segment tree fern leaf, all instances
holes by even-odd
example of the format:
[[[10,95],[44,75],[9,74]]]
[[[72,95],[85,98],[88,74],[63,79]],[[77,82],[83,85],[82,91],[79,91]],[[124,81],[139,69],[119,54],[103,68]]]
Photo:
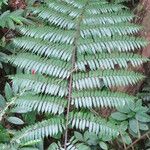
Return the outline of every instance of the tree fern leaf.
[[[45,113],[51,113],[56,114],[56,113],[60,114],[63,113],[67,104],[67,100],[62,98],[49,96],[50,95],[41,96],[43,95],[35,95],[28,93],[20,97],[16,100],[15,105],[22,107],[28,110],[28,109],[37,110],[40,114],[40,112]]]
[[[126,7],[120,4],[116,5],[110,4],[107,3],[102,5],[102,3],[97,4],[99,3],[93,3],[91,6],[91,4],[87,6],[87,10],[86,11],[87,13],[92,15],[96,15],[104,13],[109,13],[121,11],[122,9],[126,8]]]
[[[34,74],[36,75],[26,74],[17,74],[19,75],[11,76],[9,77],[13,79],[13,83],[16,84],[22,88],[25,88],[27,90],[31,90],[37,93],[44,93],[48,94],[57,95],[61,97],[66,96],[68,92],[67,89],[67,81],[59,79],[57,79],[50,77],[45,77],[41,75],[38,75]]]
[[[17,38],[13,39],[13,45],[16,47],[23,49],[24,51],[28,51],[33,53],[37,53],[35,54],[42,56],[44,55],[46,57],[54,57],[60,59],[69,61],[71,58],[71,46],[64,44],[59,44],[46,41],[42,41],[41,39],[26,37],[20,37],[22,38]]]
[[[89,111],[95,107],[122,107],[128,105],[134,101],[135,97],[129,96],[123,93],[113,92],[112,87],[133,85],[144,78],[142,74],[127,70],[122,70],[122,68],[127,68],[129,61],[134,67],[147,61],[147,59],[128,52],[136,50],[141,48],[147,44],[146,40],[128,35],[138,32],[139,27],[127,22],[132,20],[134,16],[126,8],[119,4],[110,3],[106,0],[46,0],[43,6],[31,8],[31,13],[36,16],[39,20],[43,21],[43,25],[35,26],[26,26],[17,29],[23,37],[14,39],[13,43],[16,49],[20,48],[19,52],[12,56],[10,60],[14,65],[23,69],[23,74],[18,74],[14,76],[11,76],[15,85],[25,90],[27,94],[20,97],[16,103],[17,107],[23,107],[27,110],[37,110],[37,112],[51,113],[55,115],[50,120],[44,121],[28,127],[17,133],[11,142],[28,142],[40,139],[49,136],[53,136],[65,130],[65,137],[64,148],[61,147],[62,142],[58,144],[58,149],[66,150],[75,149],[84,149],[84,145],[75,141],[71,141],[67,147],[68,137],[68,130],[75,128],[81,130],[87,130],[103,136],[115,137],[119,135],[119,127],[106,121]],[[106,87],[108,91],[99,90],[102,87]],[[63,115],[58,117],[59,113]]]
[[[18,31],[22,34],[28,36],[41,39],[56,43],[58,42],[64,44],[62,43],[68,44],[72,44],[74,40],[74,36],[75,32],[70,30],[67,31],[63,29],[58,29],[54,27],[50,27],[46,26],[36,27],[36,28],[33,26],[27,26],[25,27],[18,27]]]
[[[117,107],[123,107],[131,104],[131,103],[137,98],[133,96],[129,96],[128,94],[118,92],[102,91],[96,91],[92,90],[94,91],[84,91],[76,92],[74,91],[72,96],[72,100],[71,104],[74,105],[75,105],[76,108],[84,108],[105,107],[110,107],[108,108]]]
[[[42,57],[42,58],[36,55],[33,55],[29,53],[22,53],[16,56],[11,56],[9,61],[18,67],[22,69],[24,69],[31,72],[34,69],[36,72],[52,76],[61,78],[65,78],[69,76],[70,64],[69,64],[64,61],[53,59],[47,59]],[[22,61],[22,57],[24,58]]]
[[[101,37],[106,36],[110,36],[110,37],[117,34],[120,35],[122,35],[133,34],[137,32],[142,28],[137,25],[135,25],[130,23],[126,23],[122,22],[124,23],[109,24],[103,25],[82,25],[81,28],[81,35],[84,39],[84,37],[97,36]]]
[[[105,121],[107,120],[102,119],[99,117],[95,117],[92,113],[80,111],[81,112],[70,112],[70,122],[72,126],[73,127],[74,127],[81,130],[86,130],[84,129],[88,128],[89,132],[93,132],[97,134],[101,133],[99,134],[104,135],[102,134],[106,135],[116,136],[120,133],[117,131],[117,127],[116,127],[112,125],[107,122]]]
[[[72,17],[78,17],[81,13],[82,9],[75,8],[74,6],[70,5],[66,5],[66,2],[62,1],[58,0],[60,1],[56,1],[52,0],[54,1],[50,0],[47,0],[46,2],[48,7],[50,8],[48,9],[52,9],[60,13],[67,14]]]
[[[148,59],[140,56],[140,55],[135,54],[131,53],[112,53],[111,55],[107,53],[97,53],[97,56],[88,54],[86,55],[85,56],[80,54],[78,57],[78,60],[76,64],[76,68],[82,71],[84,71],[86,70],[86,66],[90,66],[88,67],[92,70],[95,70],[99,68],[104,69],[115,69],[116,64],[117,65],[121,68],[127,68],[128,66],[128,62],[130,62],[133,66],[134,67],[138,66],[148,61]]]
[[[133,14],[127,12],[127,11],[122,12],[122,11],[115,13],[111,13],[111,15],[109,14],[102,14],[94,15],[94,18],[93,15],[86,15],[86,16],[83,20],[83,24],[87,25],[91,25],[95,24],[93,25],[107,24],[111,23],[112,24],[128,21],[131,21],[133,19],[134,15],[131,15]]]
[[[16,132],[16,133],[12,140],[11,139],[11,143],[21,143],[28,142],[28,141],[41,139],[45,137],[52,136],[58,134],[59,132],[63,132],[64,128],[65,128],[64,125],[65,122],[63,118],[57,117],[53,118],[51,118],[51,119],[40,122],[30,126],[24,128],[20,131]]]
[[[69,4],[77,8],[82,9],[84,6],[85,8],[86,0],[80,1],[81,0],[72,1],[68,0],[64,0],[65,3],[66,1],[67,5]],[[103,1],[105,0],[101,0]]]
[[[37,14],[39,18],[40,17],[42,19],[47,21],[51,24],[58,26],[60,26],[60,28],[74,29],[76,26],[76,24],[73,17],[67,15],[67,14],[65,15],[51,9],[46,8],[41,6],[42,7],[36,7],[35,9],[35,6],[32,10],[32,13],[35,14]]]
[[[118,86],[125,86],[132,85],[143,79],[144,77],[143,75],[130,71],[121,70],[115,71],[117,70],[106,70],[102,71],[96,70],[98,71],[91,71],[88,73],[78,73],[74,74],[74,78],[73,87],[77,89],[77,90],[88,89],[96,88],[100,88],[104,85],[111,88],[111,87]]]
[[[133,50],[138,49],[147,45],[147,43],[144,39],[132,37],[124,36],[116,36],[112,38],[110,37],[98,38],[94,38],[94,42],[92,38],[82,39],[80,41],[80,46],[79,44],[78,49],[79,53],[93,53],[106,51],[111,52],[112,50],[123,51],[129,51]]]

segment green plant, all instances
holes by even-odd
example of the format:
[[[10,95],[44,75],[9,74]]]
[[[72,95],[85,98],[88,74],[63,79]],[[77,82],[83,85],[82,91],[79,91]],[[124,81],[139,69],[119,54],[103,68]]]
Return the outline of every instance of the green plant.
[[[29,24],[33,23],[24,17],[23,18],[23,14],[24,10],[18,10],[11,12],[9,10],[7,11],[6,11],[2,14],[0,16],[0,27],[5,28],[5,27],[11,29],[15,30],[13,29],[15,29],[15,24],[19,25],[23,25],[23,23]]]
[[[118,112],[115,112],[111,114],[112,118],[118,121],[128,121],[129,123],[129,133],[136,137],[140,137],[141,135],[140,130],[145,131],[149,130],[149,128],[147,124],[149,121],[150,123],[150,117],[147,113],[149,109],[149,108],[142,106],[142,102],[143,101],[139,100],[135,103],[134,103],[128,107],[122,108],[118,108]]]
[[[10,144],[22,146],[29,143],[33,143],[45,137],[53,137],[60,134],[59,140],[50,146],[50,150],[63,149],[71,150],[75,148],[80,150],[83,149],[87,150],[90,147],[84,143],[80,143],[74,139],[73,135],[70,129],[83,131],[87,130],[88,132],[107,137],[116,138],[120,133],[120,127],[96,114],[94,109],[104,107],[114,108],[130,106],[136,99],[136,97],[116,91],[114,92],[113,87],[127,86],[135,84],[144,78],[142,74],[129,71],[128,66],[129,62],[134,68],[149,60],[131,52],[148,44],[144,39],[132,36],[131,35],[139,31],[140,27],[127,21],[131,21],[134,16],[122,4],[110,4],[104,0],[99,1],[95,0],[72,1],[68,0],[47,0],[43,6],[31,8],[32,13],[38,16],[39,20],[43,20],[44,23],[37,26],[23,26],[17,28],[22,36],[14,39],[12,44],[21,51],[13,55],[9,58],[10,62],[23,70],[23,73],[10,76],[14,85],[18,85],[20,89],[25,89],[26,92],[21,95],[15,102],[16,107],[22,107],[28,111],[32,109],[38,113],[51,114],[46,119],[33,125],[28,126],[17,132],[11,140]],[[101,147],[104,146],[105,144],[101,142]]]
[[[3,4],[7,5],[8,4],[8,0],[1,0],[0,3],[0,10]]]

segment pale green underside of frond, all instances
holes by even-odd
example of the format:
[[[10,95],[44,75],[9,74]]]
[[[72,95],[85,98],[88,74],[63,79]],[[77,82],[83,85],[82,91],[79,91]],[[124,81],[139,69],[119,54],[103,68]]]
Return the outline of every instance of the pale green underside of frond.
[[[36,73],[36,75],[26,74],[17,74],[19,75],[11,76],[9,77],[13,79],[13,83],[20,86],[23,90],[25,88],[27,90],[31,90],[37,93],[42,93],[54,95],[57,95],[61,97],[66,96],[68,94],[67,85],[67,81],[61,80],[62,79],[57,79],[50,77],[52,78],[48,77],[45,77],[41,75],[37,75]]]
[[[96,70],[98,71],[91,71],[88,73],[78,73],[74,74],[73,80],[73,88],[78,90],[87,89],[100,88],[104,86],[106,86],[110,88],[112,87],[119,86],[123,86],[132,85],[136,83],[144,78],[144,76],[138,73],[136,73],[131,71],[117,70],[119,71],[109,70],[100,71]],[[20,75],[12,76],[14,84],[16,84],[20,86],[21,88],[25,88],[28,90],[32,90],[37,93],[43,93],[61,96],[65,96],[68,94],[67,85],[67,81],[59,79],[56,79],[52,77],[44,77],[41,75],[36,75],[24,74]]]
[[[35,140],[39,140],[45,137],[56,135],[60,132],[62,133],[65,129],[65,121],[63,117],[64,116],[56,117],[55,115],[55,118],[52,118],[35,124],[24,128],[20,131],[16,132],[12,140],[11,139],[11,143],[19,143],[19,144]],[[82,131],[83,130],[88,130],[89,132],[93,132],[102,136],[104,135],[114,137],[118,136],[119,132],[119,131],[116,126],[99,117],[94,116],[92,113],[88,112],[84,112],[82,111],[78,112],[74,111],[69,113],[69,122],[70,126],[74,127]]]
[[[49,59],[37,56],[38,55],[33,55],[30,53],[22,53],[15,56],[11,56],[9,60],[12,63],[18,67],[22,69],[26,69],[24,70],[29,71],[35,70],[34,71],[39,73],[48,75],[60,78],[68,78],[69,76],[69,70],[71,70],[71,65],[70,64],[60,60],[54,59]]]
[[[55,116],[62,114],[66,110],[68,101],[68,82],[72,74],[73,79],[72,83],[71,106],[74,111],[69,113],[69,125],[80,130],[87,130],[96,134],[107,135],[115,137],[119,135],[118,127],[94,115],[89,109],[105,107],[115,108],[118,107],[124,107],[134,101],[136,98],[123,93],[107,91],[101,91],[101,88],[105,86],[108,90],[114,87],[131,85],[135,84],[144,78],[142,74],[127,70],[130,63],[135,67],[149,60],[133,53],[129,51],[135,51],[140,49],[148,43],[144,39],[133,36],[129,36],[138,32],[141,27],[127,22],[132,20],[134,16],[126,9],[121,9],[125,7],[119,4],[110,4],[104,0],[46,0],[45,6],[31,8],[31,11],[47,25],[17,27],[22,37],[14,38],[13,43],[16,49],[19,49],[19,53],[10,57],[9,61],[16,66],[22,69],[24,73],[11,76],[13,80],[14,84],[18,85],[21,89],[25,89],[28,94],[21,96],[16,102],[16,106],[37,111],[39,113],[49,113],[54,115],[52,119],[25,128],[21,131],[17,132],[12,142],[26,142],[54,135],[65,130],[65,126],[66,120],[63,115],[58,118]],[[75,64],[71,61],[75,52]],[[72,145],[68,150],[72,150],[74,145]]]
[[[112,108],[129,106],[129,105],[137,98],[133,96],[129,96],[128,94],[117,92],[103,91],[93,90],[95,91],[87,91],[73,92],[71,105],[75,105],[76,108],[91,108],[98,107],[96,108],[103,107],[107,107]]]
[[[73,84],[73,88],[76,88],[78,90],[87,89],[100,88],[104,86],[104,85],[110,88],[112,87],[119,86],[123,86],[132,85],[136,83],[144,78],[144,76],[138,73],[132,72],[133,71],[119,70],[103,70],[105,71],[95,70],[97,71],[92,71],[85,73],[78,73],[74,74],[73,80],[74,80]]]
[[[14,46],[20,48],[24,51],[28,51],[36,54],[42,56],[44,55],[46,57],[52,57],[60,59],[69,61],[71,59],[71,55],[72,51],[71,50],[72,46],[63,44],[52,43],[48,41],[43,41],[40,39],[27,37],[23,37],[21,38],[17,38],[13,40],[13,42]]]
[[[28,93],[20,97],[15,101],[15,105],[17,105],[17,107],[21,107],[25,110],[31,109],[32,110],[36,110],[40,113],[44,113],[61,114],[63,113],[67,104],[67,100],[62,98],[57,97],[53,97],[49,95],[41,96],[43,95],[37,95],[31,94],[29,93],[28,95]]]
[[[46,3],[47,1],[47,6],[51,9],[53,9],[61,13],[65,13],[64,14],[66,13],[73,17],[78,17],[80,15],[81,11],[81,7],[77,7],[77,4],[76,6],[74,5],[66,5],[63,3],[60,2],[62,1],[47,0]],[[85,13],[90,14],[99,14],[101,13],[116,12],[121,10],[123,10],[121,9],[126,7],[122,5],[112,5],[107,3],[102,7],[100,7],[100,5],[95,4],[91,6],[92,5],[87,6],[87,10],[85,10]]]
[[[123,51],[125,52],[132,51],[136,49],[142,48],[142,47],[147,45],[147,43],[144,39],[132,37],[126,36],[122,36],[124,37],[117,35],[119,36],[115,35],[117,36],[111,37],[100,38],[97,36],[94,40],[91,38],[87,38],[86,40],[82,39],[80,40],[80,44],[78,44],[78,49],[79,53],[92,53],[96,54],[96,52],[101,52],[105,51],[110,53],[111,52],[115,50],[117,50],[121,52]]]
[[[16,132],[16,133],[12,140],[11,139],[11,143],[22,143],[34,140],[41,139],[45,137],[52,136],[57,134],[61,132],[62,133],[65,128],[65,122],[63,118],[61,117],[56,117],[54,118],[40,122],[30,126],[24,128],[20,131]]]
[[[47,56],[48,55],[54,56],[59,55],[55,52],[52,52],[52,50],[59,50],[57,51],[63,50],[62,54],[63,53],[67,53],[70,57],[70,45],[73,43],[74,39],[75,32],[73,31],[68,31],[61,29],[56,29],[45,27],[37,27],[39,28],[31,27],[24,27],[19,29],[22,34],[28,36],[36,38],[36,40],[35,40],[31,38],[31,42],[29,43],[34,44],[29,47],[26,38],[16,39],[17,41],[14,40],[15,45],[20,46],[18,47],[23,47],[24,49],[31,50],[34,52],[41,53],[39,54],[43,53]],[[142,47],[146,45],[147,43],[144,39],[127,36],[117,35],[117,33],[112,37],[111,33],[102,31],[104,32],[104,33],[102,37],[97,34],[100,32],[96,32],[90,31],[88,32],[93,34],[89,36],[84,38],[82,36],[79,40],[78,47],[78,52],[81,53],[90,53],[92,54],[98,52],[106,52],[121,51],[119,52],[125,51],[123,52],[133,51]],[[40,42],[37,46],[33,43],[36,42],[38,41]],[[43,48],[47,51],[45,52],[41,52],[44,50],[40,50]],[[17,40],[20,40],[24,43],[21,43]],[[46,41],[42,43],[41,39],[42,40]],[[49,53],[46,52],[51,49]],[[81,29],[81,33],[82,35],[82,31]],[[107,35],[110,34],[110,36]],[[37,48],[37,50],[34,49]],[[57,32],[54,31],[56,30]],[[64,32],[65,34],[62,33]],[[64,50],[62,49],[65,48]],[[66,56],[61,56],[64,57]]]
[[[76,18],[75,18],[71,16],[66,13],[66,14],[59,13],[58,11],[51,9],[49,9],[45,7],[39,7],[37,8],[33,8],[32,10],[33,14],[38,14],[39,18],[41,18],[46,21],[50,23],[51,24],[59,26],[62,28],[74,29],[78,26],[77,25],[76,21],[77,22]],[[83,18],[83,24],[86,25],[92,25],[109,24],[109,23],[113,24],[127,21],[131,21],[132,20],[134,16],[127,12],[123,12],[122,11],[115,13],[111,13],[111,16],[109,13],[103,14],[95,14],[93,18],[93,14],[85,14],[85,18]]]
[[[84,71],[86,70],[86,66],[90,66],[88,67],[92,70],[100,69],[98,68],[105,69],[115,69],[116,64],[117,65],[121,68],[128,68],[128,63],[131,63],[133,67],[139,66],[139,65],[143,64],[143,63],[148,61],[148,59],[132,53],[114,53],[110,54],[106,53],[101,53],[94,55],[90,55],[90,54],[85,56],[83,55],[79,55],[78,58],[78,62],[76,64],[76,68],[82,71]]]
[[[99,117],[94,116],[93,114],[86,111],[87,112],[80,111],[78,112],[70,112],[69,116],[69,120],[71,124],[71,126],[76,128],[77,129],[81,130],[85,130],[85,128],[87,128],[89,132],[93,132],[97,134],[104,135],[110,135],[114,137],[115,137],[120,134],[119,133],[119,132],[116,126],[111,124],[112,123],[107,122]]]

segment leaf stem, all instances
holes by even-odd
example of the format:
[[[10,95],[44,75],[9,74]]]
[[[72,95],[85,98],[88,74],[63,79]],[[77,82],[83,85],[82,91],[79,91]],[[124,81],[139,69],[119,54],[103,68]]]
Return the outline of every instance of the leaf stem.
[[[68,90],[68,102],[66,115],[66,119],[65,134],[64,149],[67,150],[68,133],[69,118],[70,106],[70,105],[72,97],[72,89],[73,79],[73,75],[74,71],[76,71],[75,65],[77,52],[78,47],[77,46],[78,40],[80,36],[80,26],[83,18],[83,14],[85,10],[87,5],[88,5],[89,0],[87,0],[87,1],[84,7],[82,12],[81,13],[81,14],[78,19],[77,27],[76,28],[76,32],[73,44],[73,49],[72,58],[71,63],[72,61],[72,67],[70,73],[69,81]]]

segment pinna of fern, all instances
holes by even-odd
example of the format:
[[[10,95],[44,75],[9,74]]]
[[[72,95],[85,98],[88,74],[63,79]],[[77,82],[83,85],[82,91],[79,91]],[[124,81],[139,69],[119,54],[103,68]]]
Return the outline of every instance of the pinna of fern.
[[[148,59],[133,53],[138,49],[144,47],[147,43],[144,39],[132,36],[140,30],[140,27],[129,22],[133,19],[134,15],[129,12],[122,4],[111,4],[104,0],[100,1],[94,0],[72,0],[47,0],[43,6],[30,9],[33,14],[36,14],[37,18],[43,21],[44,25],[34,26],[23,26],[17,28],[22,37],[15,38],[12,42],[15,47],[20,49],[19,53],[13,55],[9,57],[9,62],[23,70],[23,73],[10,76],[15,84],[16,84],[21,88],[26,88],[26,93],[15,102],[17,107],[23,106],[23,108],[28,110],[30,108],[39,112],[53,114],[50,120],[46,120],[25,128],[18,132],[12,141],[19,143],[23,141],[27,142],[31,140],[35,140],[54,135],[60,132],[65,134],[65,141],[63,145],[65,150],[67,149],[68,135],[68,126],[72,125],[72,127],[83,131],[84,129],[97,134],[110,135],[114,137],[119,135],[118,127],[96,115],[90,110],[92,109],[104,107],[114,108],[118,107],[125,107],[135,100],[135,97],[119,92],[113,92],[110,88],[115,87],[126,86],[135,84],[144,78],[142,74],[129,71],[128,65],[131,64],[135,67],[147,61]],[[101,89],[105,86],[107,91]],[[32,73],[33,68],[35,73],[33,75]],[[60,117],[57,115],[63,115]]]

